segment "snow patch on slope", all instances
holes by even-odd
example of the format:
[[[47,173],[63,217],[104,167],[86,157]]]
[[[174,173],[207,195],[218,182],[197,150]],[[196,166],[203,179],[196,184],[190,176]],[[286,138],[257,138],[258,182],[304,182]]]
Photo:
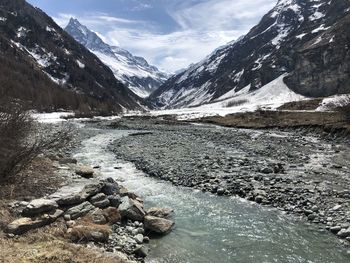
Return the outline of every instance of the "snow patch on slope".
[[[322,103],[320,105],[316,110],[317,111],[330,111],[334,110],[339,107],[345,106],[349,104],[350,104],[350,95],[348,94],[344,94],[342,95],[338,95],[330,97],[323,99]]]
[[[156,111],[152,111],[151,114],[156,115],[178,115],[178,119],[191,119],[217,115],[223,116],[234,113],[245,112],[251,112],[256,110],[261,107],[265,109],[274,110],[286,103],[294,101],[306,100],[307,98],[294,92],[287,87],[283,80],[287,74],[284,74],[279,77],[258,90],[251,92],[250,89],[250,85],[237,92],[232,90],[222,96],[213,103],[202,105],[198,107],[168,110]],[[230,107],[228,106],[238,104],[237,106]]]

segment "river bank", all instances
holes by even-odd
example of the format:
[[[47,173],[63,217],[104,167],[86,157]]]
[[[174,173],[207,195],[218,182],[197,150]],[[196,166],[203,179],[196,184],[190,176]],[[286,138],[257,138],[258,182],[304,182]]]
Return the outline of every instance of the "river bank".
[[[345,245],[349,245],[350,209],[349,168],[350,148],[344,139],[324,139],[318,135],[312,136],[298,132],[263,131],[221,128],[220,127],[162,123],[160,119],[151,119],[136,120],[128,119],[115,122],[112,126],[117,129],[144,130],[135,135],[117,140],[111,147],[118,158],[133,162],[137,168],[153,177],[168,181],[175,185],[180,185],[219,195],[230,196],[238,196],[267,206],[274,207],[291,214],[301,216],[319,228],[328,230],[339,237]]]

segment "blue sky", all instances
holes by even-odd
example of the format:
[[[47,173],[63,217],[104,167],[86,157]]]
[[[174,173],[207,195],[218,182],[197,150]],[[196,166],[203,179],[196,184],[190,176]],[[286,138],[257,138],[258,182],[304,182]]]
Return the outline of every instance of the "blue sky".
[[[198,62],[218,47],[238,38],[245,33],[260,20],[263,15],[276,4],[277,0],[147,0],[26,0],[32,4],[40,8],[52,16],[59,25],[65,27],[70,17],[74,17],[100,35],[107,43],[120,46],[130,51],[135,55],[143,56],[151,63],[165,70],[172,72],[185,67],[192,63]]]

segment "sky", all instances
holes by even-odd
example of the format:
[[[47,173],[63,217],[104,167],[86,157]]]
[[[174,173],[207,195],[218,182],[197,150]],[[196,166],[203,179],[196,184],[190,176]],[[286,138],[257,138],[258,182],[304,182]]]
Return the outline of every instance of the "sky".
[[[276,4],[277,0],[27,0],[28,2],[41,9],[51,16],[61,27],[65,27],[71,17],[77,18],[83,24],[100,35],[103,40],[109,44],[119,46],[138,56],[142,56],[152,64],[168,72],[175,72],[203,59],[217,48],[245,34]]]

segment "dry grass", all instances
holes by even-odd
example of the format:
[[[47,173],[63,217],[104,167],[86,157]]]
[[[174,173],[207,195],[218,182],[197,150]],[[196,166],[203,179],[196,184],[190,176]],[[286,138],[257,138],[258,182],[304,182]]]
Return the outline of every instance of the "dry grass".
[[[76,224],[67,235],[68,238],[75,242],[86,242],[93,241],[94,239],[92,235],[92,232],[97,232],[102,234],[104,240],[107,240],[112,231],[111,230],[110,226],[106,225],[99,225],[92,222],[92,218],[90,216],[86,216],[77,221],[76,220]]]
[[[343,132],[347,134],[350,133],[350,125],[345,122],[341,113],[337,112],[312,112],[290,111],[257,111],[257,112],[232,114],[224,117],[217,116],[204,118],[198,121],[200,122],[211,123],[228,127],[230,127],[260,129],[273,128],[288,128],[311,127],[317,127],[328,132]]]
[[[69,243],[63,240],[54,239],[46,242],[36,242],[32,244],[29,244],[25,242],[19,242],[12,240],[0,240],[0,248],[1,252],[0,257],[0,263],[57,263],[121,263],[126,262],[120,258],[108,256],[96,249],[92,249]]]

